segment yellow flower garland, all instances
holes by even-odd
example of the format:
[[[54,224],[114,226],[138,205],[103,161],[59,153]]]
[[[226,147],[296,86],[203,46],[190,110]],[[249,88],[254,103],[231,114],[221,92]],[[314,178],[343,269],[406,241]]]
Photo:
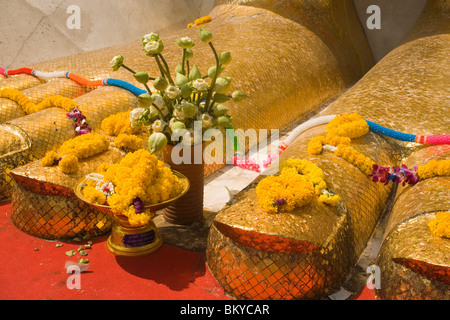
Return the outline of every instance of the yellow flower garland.
[[[78,136],[63,143],[59,149],[59,154],[64,155],[72,154],[76,156],[79,160],[86,158],[105,152],[109,147],[109,142],[106,136],[94,133],[89,133],[79,136]]]
[[[269,213],[278,213],[281,208],[284,211],[288,212],[312,202],[317,195],[319,202],[335,206],[340,200],[339,195],[322,194],[327,187],[323,171],[316,165],[304,159],[288,159],[280,164],[280,176],[269,176],[261,180],[258,184],[256,188],[259,204],[261,209]],[[276,202],[281,199],[281,204]]]
[[[417,169],[418,174],[421,179],[426,179],[435,177],[440,176],[450,176],[450,159],[448,160],[433,160],[429,161],[426,165],[418,166],[418,171]]]
[[[203,17],[199,18],[194,21],[194,23],[189,23],[187,26],[188,29],[193,27],[194,25],[197,26],[207,23],[213,20],[211,16],[205,16]]]
[[[308,153],[311,154],[317,155],[321,153],[323,149],[323,145],[329,145],[337,148],[334,152],[335,155],[344,159],[357,167],[363,172],[368,175],[372,174],[374,161],[359,152],[350,146],[351,139],[362,137],[369,132],[369,126],[362,116],[355,113],[335,117],[326,127],[328,136],[318,136],[310,140],[308,144]]]
[[[135,135],[121,134],[114,139],[114,143],[116,147],[125,150],[133,152],[143,148],[143,139],[140,137]]]
[[[134,133],[134,130],[131,125],[130,116],[130,111],[125,112],[120,112],[116,114],[110,116],[106,118],[102,121],[101,128],[107,135],[114,136],[118,136],[125,133],[130,134]]]
[[[66,174],[71,174],[76,173],[79,169],[79,164],[78,159],[75,155],[71,154],[66,154],[68,155],[63,156],[58,165],[61,171]]]
[[[336,117],[331,121],[327,124],[326,129],[329,136],[347,137],[351,139],[358,138],[363,136],[369,132],[369,125],[361,115],[354,113],[350,114],[347,114]]]
[[[41,166],[47,167],[48,166],[53,166],[56,162],[63,173],[69,174],[77,172],[79,167],[78,162],[79,160],[91,157],[107,151],[109,147],[109,142],[106,136],[93,133],[90,133],[78,136],[63,143],[59,149],[58,152],[52,151],[47,152],[45,156],[41,161]]]
[[[37,104],[32,103],[29,98],[20,91],[15,89],[8,88],[0,90],[0,98],[6,98],[11,100],[17,103],[22,109],[26,114],[31,114],[52,107],[59,107],[63,109],[68,112],[72,111],[77,105],[72,99],[58,95],[49,97]]]
[[[431,233],[440,237],[450,238],[450,211],[446,211],[448,212],[441,212],[437,213],[436,217],[430,220],[428,224],[428,226],[430,229]]]
[[[98,204],[103,206],[106,202],[106,197],[104,193],[99,190],[98,190],[93,186],[89,185],[83,188],[83,194],[90,203]]]
[[[136,213],[133,202],[137,198],[141,199],[145,204],[155,204],[163,202],[180,194],[183,188],[183,184],[163,162],[159,160],[146,149],[141,149],[135,152],[127,154],[119,163],[111,164],[105,163],[100,165],[97,170],[97,173],[103,175],[103,183],[111,182],[114,187],[114,193],[107,198],[106,202],[111,208],[114,214],[122,214],[128,217],[130,224],[136,226],[146,224],[152,218],[151,212],[147,210],[142,213]],[[94,198],[95,194],[91,194],[93,190],[87,187],[82,190],[85,197]]]
[[[363,117],[355,113],[335,117],[327,126],[327,136],[317,136],[310,140],[308,144],[308,153],[314,155],[321,154],[324,145],[329,145],[337,148],[334,152],[335,155],[344,159],[360,169],[364,173],[368,175],[372,175],[373,169],[374,161],[368,157],[362,154],[350,146],[351,139],[362,137],[369,132],[369,126]],[[450,176],[450,160],[432,160],[428,163],[418,167],[417,173],[420,179],[426,179],[438,176]]]
[[[367,175],[371,175],[373,171],[373,166],[375,163],[373,160],[359,152],[352,147],[343,145],[338,145],[337,149],[334,152],[335,155],[341,158],[346,160],[358,168]]]

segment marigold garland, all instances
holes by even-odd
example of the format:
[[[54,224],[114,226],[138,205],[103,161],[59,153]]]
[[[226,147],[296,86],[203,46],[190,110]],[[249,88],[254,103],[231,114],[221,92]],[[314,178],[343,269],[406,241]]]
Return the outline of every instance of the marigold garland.
[[[109,146],[109,142],[106,136],[93,133],[89,133],[78,136],[63,143],[59,149],[58,152],[52,151],[47,152],[45,156],[40,163],[43,167],[58,165],[63,173],[70,174],[77,172],[79,167],[78,162],[79,160],[91,157],[102,153],[108,150]]]
[[[211,16],[206,16],[199,18],[194,21],[194,23],[189,23],[187,26],[188,29],[193,27],[194,26],[198,26],[209,22],[212,21],[212,20]]]
[[[76,156],[79,160],[91,157],[98,154],[105,152],[109,147],[109,142],[106,136],[94,133],[89,133],[79,136],[78,136],[63,143],[59,149],[59,154],[64,155],[72,154],[72,155]]]
[[[371,175],[373,171],[373,166],[376,164],[373,160],[359,152],[352,147],[343,145],[338,145],[337,149],[334,152],[335,155],[344,159],[358,168],[367,175]]]
[[[125,112],[121,112],[112,115],[104,119],[101,124],[101,129],[108,135],[113,136],[117,136],[121,134],[133,134],[136,130],[132,128],[130,118],[130,111]]]
[[[71,154],[66,154],[68,155],[63,156],[59,162],[58,165],[61,171],[66,174],[71,174],[76,173],[79,169],[79,164],[78,159],[75,155]]]
[[[261,181],[256,188],[256,192],[259,198],[260,208],[269,213],[278,213],[280,207],[276,201],[278,199],[283,199],[282,209],[286,211],[291,211],[298,207],[304,206],[312,201],[314,197],[314,188],[312,184],[307,181],[300,175],[296,173],[293,175],[291,170],[288,169],[281,172],[281,175],[277,176],[269,176],[262,180]]]
[[[327,124],[326,128],[328,135],[333,136],[343,137],[347,137],[351,139],[358,138],[363,136],[369,132],[369,125],[362,116],[356,113],[347,114],[336,117],[331,121]]]
[[[372,177],[373,182],[382,182],[386,184],[390,181],[398,183],[414,185],[421,179],[426,179],[438,176],[450,176],[450,160],[432,160],[424,166],[415,166],[414,169],[410,169],[405,166],[391,168],[377,165],[374,161],[359,152],[350,146],[351,139],[362,137],[369,131],[369,126],[362,116],[354,113],[335,117],[327,126],[327,136],[317,136],[310,140],[308,144],[308,153],[315,155],[321,154],[325,146],[332,146],[326,149],[331,149],[335,155],[344,159],[360,169],[364,173]]]
[[[87,198],[85,199],[91,203],[92,203],[100,205],[104,205],[106,202],[106,197],[104,193],[93,186],[89,185],[87,185],[83,190],[83,195]]]
[[[433,160],[429,161],[426,165],[418,166],[417,171],[418,174],[421,179],[426,179],[435,177],[440,176],[450,176],[450,159],[448,160]]]
[[[430,229],[431,233],[440,237],[449,238],[450,240],[450,211],[446,211],[448,212],[441,212],[437,213],[436,217],[435,217],[429,221],[428,226]]]
[[[326,191],[327,185],[324,179],[325,176],[322,170],[316,165],[304,159],[288,159],[280,164],[280,176],[269,176],[260,181],[256,188],[260,208],[269,213],[278,213],[280,210],[288,212],[305,205],[311,202],[317,195],[319,202],[335,206],[340,200],[340,196],[332,194]]]
[[[72,99],[58,95],[52,96],[45,99],[39,103],[35,104],[25,95],[21,91],[14,89],[7,88],[0,90],[0,98],[6,98],[11,100],[17,103],[22,109],[26,114],[31,114],[52,107],[59,107],[69,112],[76,108],[77,104]]]
[[[152,213],[146,209],[143,213],[140,208],[138,211],[136,200],[138,199],[146,204],[157,204],[168,200],[180,194],[183,188],[183,184],[163,162],[159,160],[146,149],[141,149],[133,153],[128,153],[119,163],[111,164],[105,163],[100,165],[97,170],[97,174],[103,175],[102,181],[97,181],[97,190],[103,185],[109,183],[114,187],[114,193],[108,194],[106,198],[106,202],[111,208],[114,214],[119,214],[127,216],[131,225],[137,226],[146,224],[152,217]],[[89,193],[93,190],[85,187],[82,192],[85,197],[91,197],[95,196]]]
[[[114,143],[116,147],[125,150],[133,152],[143,148],[143,139],[140,137],[135,135],[121,134],[114,139]]]

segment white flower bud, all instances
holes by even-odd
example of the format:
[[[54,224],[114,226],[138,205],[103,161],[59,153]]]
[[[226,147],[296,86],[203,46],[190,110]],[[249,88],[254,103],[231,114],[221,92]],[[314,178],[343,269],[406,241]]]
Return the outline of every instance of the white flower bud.
[[[192,84],[193,87],[198,91],[204,91],[208,90],[208,84],[204,79],[198,78],[200,79],[195,80]]]
[[[130,121],[132,125],[137,125],[139,120],[146,110],[145,108],[134,108],[130,113]]]
[[[163,131],[166,124],[163,120],[157,120],[153,122],[152,126],[152,130],[155,132],[161,132]]]
[[[202,128],[206,129],[210,127],[211,126],[213,122],[213,118],[208,114],[202,114],[201,117],[202,124]]]
[[[177,43],[181,48],[188,49],[192,48],[194,45],[194,43],[192,39],[188,37],[184,37],[177,40]]]
[[[124,59],[122,55],[117,55],[111,60],[110,65],[113,70],[113,71],[117,71],[123,64],[123,61]]]
[[[174,86],[168,86],[166,89],[165,93],[168,98],[170,99],[174,99],[178,98],[178,97],[180,93],[180,89],[178,87]]]

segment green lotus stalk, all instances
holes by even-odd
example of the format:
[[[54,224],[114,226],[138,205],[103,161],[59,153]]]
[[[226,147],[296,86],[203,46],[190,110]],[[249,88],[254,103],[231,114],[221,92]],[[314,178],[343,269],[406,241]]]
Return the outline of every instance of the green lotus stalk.
[[[174,85],[174,83],[170,74],[170,70],[168,65],[166,61],[162,55],[161,53],[158,55],[161,60],[163,63],[165,67],[165,70],[167,70],[167,74],[169,82],[172,85]]]
[[[124,68],[128,71],[133,74],[133,77],[134,75],[137,81],[141,83],[136,77],[136,75],[141,74],[134,71],[134,70],[123,64],[120,66]],[[151,90],[150,89],[146,83],[142,83],[146,89],[148,93],[149,92],[150,94]],[[155,78],[150,77],[149,76],[147,81],[150,80],[155,80]]]
[[[168,70],[166,71],[161,62],[159,57],[161,56],[160,54],[155,56],[155,59],[157,63],[158,67],[160,70],[162,77],[166,79],[172,85],[173,85],[173,81],[170,75],[170,71]]]
[[[215,72],[214,76],[211,83],[210,89],[208,92],[207,98],[206,99],[205,108],[206,112],[209,112],[212,106],[210,106],[211,96],[212,98],[212,93],[214,92],[215,84],[217,77],[218,72]],[[212,43],[213,42],[208,42],[208,43],[212,50],[214,54],[216,61],[216,70],[220,70],[221,66],[220,62],[219,57]]]
[[[132,73],[133,74],[137,73],[136,72],[124,64],[120,65],[128,71]]]
[[[186,55],[186,50],[188,49],[183,49],[182,58],[182,68],[183,74],[186,74],[185,70],[187,69],[185,69]]]

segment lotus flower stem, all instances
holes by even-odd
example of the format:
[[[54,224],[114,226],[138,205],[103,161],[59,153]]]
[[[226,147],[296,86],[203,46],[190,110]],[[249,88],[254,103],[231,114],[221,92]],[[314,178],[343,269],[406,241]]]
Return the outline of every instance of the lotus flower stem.
[[[212,50],[214,54],[216,61],[216,71],[212,80],[211,83],[210,89],[207,96],[205,106],[205,111],[208,112],[210,111],[210,106],[209,106],[212,95],[213,92],[215,87],[215,83],[217,79],[217,75],[220,69],[220,63],[218,55],[212,43],[213,42],[210,42],[208,43]]]
[[[170,74],[170,70],[166,61],[162,55],[162,54],[157,55],[159,56],[165,67],[165,70],[167,70],[167,74],[169,82],[172,85],[174,85],[174,82]]]

